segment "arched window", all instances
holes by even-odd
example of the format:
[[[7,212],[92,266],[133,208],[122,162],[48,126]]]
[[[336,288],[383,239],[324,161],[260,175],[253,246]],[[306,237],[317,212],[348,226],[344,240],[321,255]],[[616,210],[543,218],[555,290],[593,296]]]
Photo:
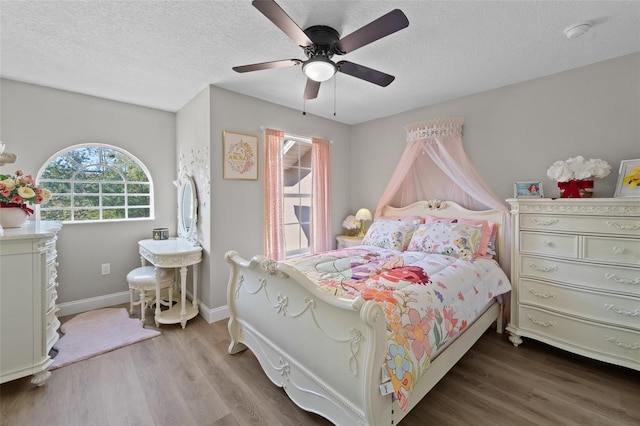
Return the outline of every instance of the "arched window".
[[[129,153],[119,148],[104,144],[83,144],[70,147],[53,155],[40,170],[36,179],[39,185],[53,193],[49,202],[40,206],[40,219],[45,220],[55,220],[67,222],[90,222],[122,220],[150,219],[154,217],[153,204],[153,182],[147,169],[139,160]]]

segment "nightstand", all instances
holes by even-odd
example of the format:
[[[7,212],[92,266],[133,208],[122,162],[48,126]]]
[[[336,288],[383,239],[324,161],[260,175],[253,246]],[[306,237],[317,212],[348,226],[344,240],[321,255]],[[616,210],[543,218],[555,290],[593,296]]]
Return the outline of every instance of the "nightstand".
[[[362,244],[363,237],[355,236],[340,235],[336,237],[337,243],[337,249],[347,248],[350,247],[357,246]]]

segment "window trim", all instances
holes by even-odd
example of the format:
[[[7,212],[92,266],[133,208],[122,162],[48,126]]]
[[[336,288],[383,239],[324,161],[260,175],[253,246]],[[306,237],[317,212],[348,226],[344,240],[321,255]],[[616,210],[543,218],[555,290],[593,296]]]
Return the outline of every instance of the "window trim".
[[[135,162],[137,166],[141,168],[148,180],[149,190],[149,216],[140,218],[122,218],[108,219],[86,220],[66,220],[60,221],[65,225],[122,222],[147,221],[155,219],[155,195],[153,179],[146,165],[138,158],[125,149],[114,145],[103,143],[82,143],[69,146],[58,151],[48,158],[44,164],[40,167],[36,176],[36,182],[40,185],[41,176],[54,159],[70,151],[85,148],[106,148],[121,152],[127,156],[131,160]],[[70,180],[72,192],[69,194],[72,198],[79,194],[73,193],[73,180]],[[36,214],[37,220],[40,220],[40,208],[39,204],[36,209]],[[105,209],[101,204],[98,208],[101,212],[106,209],[110,209],[108,205]],[[96,183],[115,183],[111,181],[96,181]],[[126,198],[127,192],[112,195],[120,195]],[[132,208],[128,206],[125,201],[125,208]],[[100,191],[99,196],[103,195],[102,189]],[[124,180],[125,183],[130,181]]]
[[[287,151],[297,143],[302,143],[310,145],[310,149],[313,143],[311,138],[297,136],[285,133],[282,142],[281,154],[283,158],[283,167],[282,172],[284,173],[285,166],[284,161]],[[311,237],[308,238],[308,246],[305,248],[299,248],[291,250],[287,250],[286,237],[284,241],[285,258],[288,259],[307,255],[312,253]],[[282,194],[283,202],[283,207],[285,198],[298,198],[300,197],[312,199],[313,197],[313,185],[310,193],[288,194],[284,192],[284,181],[283,183]],[[283,216],[283,233],[287,224],[291,225],[293,223],[288,223],[284,221],[284,214]],[[300,228],[298,236],[299,240],[302,233],[302,224],[298,222]],[[310,215],[309,222],[309,226],[312,230],[312,221]],[[313,177],[313,168],[310,164],[309,169]],[[297,166],[298,170],[303,167]],[[290,143],[290,141],[294,141],[294,143]]]

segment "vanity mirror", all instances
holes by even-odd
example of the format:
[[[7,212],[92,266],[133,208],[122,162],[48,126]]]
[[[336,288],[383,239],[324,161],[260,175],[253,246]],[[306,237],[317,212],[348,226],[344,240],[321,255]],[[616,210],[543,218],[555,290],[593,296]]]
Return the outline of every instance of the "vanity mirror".
[[[178,237],[183,239],[195,245],[197,242],[197,207],[198,203],[195,183],[191,176],[184,176],[179,180],[178,189]]]

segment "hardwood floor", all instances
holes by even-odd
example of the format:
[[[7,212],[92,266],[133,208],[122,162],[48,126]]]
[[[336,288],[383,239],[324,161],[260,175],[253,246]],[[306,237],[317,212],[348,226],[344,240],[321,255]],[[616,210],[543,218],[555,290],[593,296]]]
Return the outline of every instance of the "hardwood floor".
[[[162,335],[103,355],[55,370],[45,386],[38,388],[31,384],[28,377],[0,385],[0,425],[5,426],[53,426],[146,425],[172,426],[207,425],[223,426],[242,425],[330,425],[328,421],[315,414],[305,412],[293,404],[282,390],[271,383],[250,351],[234,355],[227,354],[229,340],[225,321],[208,324],[199,317],[190,321],[184,331],[178,326],[161,326]],[[489,331],[402,422],[400,426],[447,425],[640,425],[640,372],[610,365],[574,355],[528,339],[517,349],[502,335]]]

